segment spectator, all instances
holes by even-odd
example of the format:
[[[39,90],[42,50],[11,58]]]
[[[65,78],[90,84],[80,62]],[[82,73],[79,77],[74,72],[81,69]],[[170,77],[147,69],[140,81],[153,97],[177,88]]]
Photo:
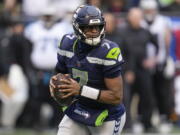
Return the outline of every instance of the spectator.
[[[7,26],[3,38],[2,36],[0,42],[1,50],[1,70],[2,68],[0,79],[1,77],[1,91],[0,95],[2,103],[1,110],[1,124],[3,128],[1,129],[5,130],[4,129],[8,131],[14,128],[16,124],[16,122],[20,114],[21,114],[25,104],[28,97],[28,82],[27,78],[25,74],[25,70],[23,58],[26,58],[26,56],[21,57],[23,56],[25,50],[23,46],[20,45],[27,45],[26,39],[20,36],[22,34],[22,30],[23,28],[19,25],[21,24],[13,24],[12,29],[11,29]],[[19,37],[19,42],[14,42],[17,40],[13,40],[18,36],[21,37],[20,39]],[[15,51],[14,48],[18,49],[18,53],[16,49]],[[28,59],[26,59],[27,63]],[[26,55],[28,55],[27,52]],[[13,107],[13,112],[12,110]]]
[[[126,11],[126,9],[125,0],[110,0],[112,1],[108,1],[108,7],[107,8],[108,12],[117,13],[118,15],[118,13]]]
[[[110,13],[104,13],[104,15],[106,22],[106,38],[115,42],[119,44],[120,43],[120,39],[118,33],[119,35],[118,20],[114,14]]]
[[[138,7],[140,0],[127,0],[127,5],[128,9],[132,7]]]
[[[125,68],[124,78],[126,91],[124,100],[128,110],[127,111],[129,115],[130,109],[130,101],[133,94],[137,92],[140,98],[139,107],[139,114],[138,120],[140,120],[143,124],[146,132],[150,131],[152,129],[152,125],[151,120],[153,109],[153,103],[154,105],[153,99],[152,82],[151,77],[150,70],[153,66],[153,64],[147,57],[146,46],[147,48],[148,43],[154,43],[156,46],[156,42],[155,40],[148,30],[145,30],[145,29],[141,27],[141,22],[143,18],[141,10],[137,8],[133,8],[128,12],[127,21],[126,25],[120,29],[120,34],[119,36],[121,40],[120,44],[123,51],[123,55],[126,61],[127,61],[124,68]],[[129,122],[127,124],[128,128],[131,128],[131,120],[130,115],[128,116],[127,114],[127,118]]]
[[[161,126],[167,125],[171,115],[174,114],[174,100],[172,88],[172,82],[173,74],[169,74],[165,71],[167,71],[168,63],[167,59],[169,56],[169,48],[171,36],[171,32],[169,27],[168,20],[167,18],[163,16],[158,13],[158,6],[155,0],[151,0],[147,1],[146,0],[142,0],[140,4],[140,6],[142,9],[144,13],[145,21],[144,27],[148,29],[154,35],[156,35],[158,42],[158,46],[159,50],[157,54],[153,54],[153,51],[149,54],[153,57],[155,57],[155,61],[156,65],[154,69],[153,78],[153,84],[157,108],[160,114],[161,118],[161,123],[159,129],[161,129]],[[165,129],[162,130],[171,130],[167,128]]]
[[[87,0],[86,2],[87,4],[95,6],[100,8],[105,4],[102,4],[102,0]]]
[[[97,7],[101,9],[101,10],[105,12],[109,12],[109,8],[110,4],[109,6],[110,1],[106,0],[102,1],[103,0],[86,0],[86,4],[92,5]]]

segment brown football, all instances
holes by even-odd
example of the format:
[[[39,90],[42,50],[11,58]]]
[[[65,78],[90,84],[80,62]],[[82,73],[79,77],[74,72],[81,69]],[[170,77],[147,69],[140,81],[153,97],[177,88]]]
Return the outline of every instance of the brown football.
[[[66,93],[59,91],[59,88],[57,88],[58,85],[62,85],[63,83],[59,80],[64,79],[69,79],[70,77],[69,76],[65,76],[64,74],[59,73],[55,76],[57,76],[57,80],[53,80],[53,83],[56,87],[54,90],[54,95],[56,100],[59,104],[63,106],[67,106],[68,105],[72,102],[73,98],[72,96],[64,99],[61,98],[63,94],[64,96]]]

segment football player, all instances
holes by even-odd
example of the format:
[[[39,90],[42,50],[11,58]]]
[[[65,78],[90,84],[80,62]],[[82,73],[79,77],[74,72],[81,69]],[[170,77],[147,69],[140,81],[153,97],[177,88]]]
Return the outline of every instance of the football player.
[[[55,85],[52,80],[58,80],[55,74],[50,81],[50,91],[53,98],[55,93],[55,88],[59,87],[59,92],[67,93],[60,98],[66,98],[70,96],[74,96],[74,101],[66,108],[64,112],[65,114],[59,126],[58,135],[119,135],[121,132],[125,122],[125,109],[122,103],[123,93],[123,86],[121,74],[122,70],[121,69],[123,62],[120,49],[118,45],[111,41],[104,39],[105,35],[105,21],[103,16],[100,10],[96,7],[87,5],[83,5],[78,8],[75,12],[73,18],[73,26],[75,34],[71,34],[65,35],[61,41],[59,48],[58,55],[58,62],[56,68],[57,73],[69,74],[71,77],[71,79],[61,79],[61,85]]]
[[[32,73],[31,77],[32,87],[30,102],[36,102],[36,104],[30,105],[31,109],[30,109],[32,113],[29,112],[29,116],[30,116],[32,121],[32,125],[38,127],[43,127],[41,126],[36,126],[42,124],[41,117],[42,119],[41,113],[42,107],[47,103],[52,108],[53,114],[49,121],[47,123],[47,127],[48,125],[51,129],[52,128],[58,124],[60,122],[56,119],[62,118],[60,116],[59,110],[59,106],[52,100],[48,91],[49,91],[49,80],[51,76],[55,66],[57,62],[56,55],[56,53],[58,49],[58,45],[57,45],[64,34],[73,32],[73,29],[71,25],[64,20],[64,17],[59,23],[57,20],[56,11],[56,7],[50,5],[42,9],[42,13],[39,19],[36,21],[30,24],[25,28],[25,32],[24,33],[26,37],[27,38],[31,41],[32,45],[32,51],[30,56],[32,65]],[[36,115],[33,114],[35,113]]]

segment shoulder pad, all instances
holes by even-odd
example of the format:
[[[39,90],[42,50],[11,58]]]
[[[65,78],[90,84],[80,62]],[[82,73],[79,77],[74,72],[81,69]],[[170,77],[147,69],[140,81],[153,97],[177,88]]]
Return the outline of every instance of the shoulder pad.
[[[106,58],[111,59],[113,59],[117,60],[119,55],[121,54],[121,51],[119,47],[115,47],[115,48],[110,49],[106,56]]]
[[[58,47],[58,48],[62,49],[66,49],[65,50],[69,48],[72,48],[75,41],[76,42],[77,41],[77,37],[73,34],[68,34],[64,35]]]
[[[121,59],[119,57],[121,54],[121,50],[119,46],[117,46],[119,45],[114,42],[108,40],[104,40],[101,45],[102,48],[105,48],[103,49],[105,53],[105,58],[108,59],[112,59],[116,60]]]
[[[101,42],[101,47],[108,51],[109,50],[115,47],[119,47],[120,46],[116,43],[109,40],[105,40],[107,39],[103,40],[102,44]]]

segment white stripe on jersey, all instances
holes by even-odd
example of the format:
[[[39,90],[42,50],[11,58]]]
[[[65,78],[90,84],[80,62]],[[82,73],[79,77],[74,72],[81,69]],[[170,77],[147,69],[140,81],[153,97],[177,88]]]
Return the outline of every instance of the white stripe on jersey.
[[[87,57],[88,62],[90,63],[102,65],[108,66],[116,64],[116,61],[112,60],[106,60],[98,58],[92,57]]]
[[[59,49],[58,52],[59,55],[69,57],[67,58],[72,58],[74,55],[74,53],[69,51]]]
[[[107,60],[94,57],[86,57],[86,59],[87,59],[89,63],[103,65],[108,66],[116,64],[116,61],[114,60]],[[69,51],[59,49],[58,52],[59,55],[69,57],[67,58],[72,58],[74,55],[74,53]],[[119,57],[119,61],[123,58],[121,57],[123,56]]]

